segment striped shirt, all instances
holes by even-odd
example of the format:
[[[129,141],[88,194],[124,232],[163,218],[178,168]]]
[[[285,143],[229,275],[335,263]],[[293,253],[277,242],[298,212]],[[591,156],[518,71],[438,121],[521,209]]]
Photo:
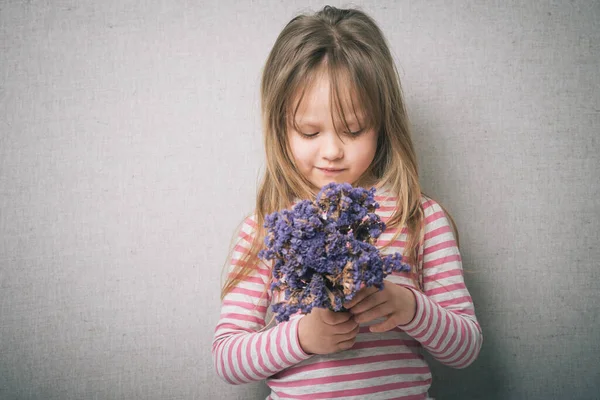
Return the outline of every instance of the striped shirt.
[[[265,266],[258,269],[223,298],[220,319],[215,330],[212,351],[214,364],[219,377],[232,384],[240,384],[264,379],[272,392],[266,399],[425,399],[431,383],[431,372],[421,353],[423,348],[443,364],[457,368],[464,368],[473,362],[478,355],[482,344],[482,333],[476,318],[471,297],[464,283],[461,258],[451,226],[441,207],[433,200],[424,196],[421,201],[425,219],[424,243],[419,249],[419,261],[422,266],[422,291],[418,290],[408,273],[395,273],[385,279],[413,290],[416,300],[416,314],[411,322],[384,333],[371,333],[368,324],[362,324],[354,346],[349,350],[326,355],[308,355],[302,349],[298,340],[298,324],[303,315],[293,315],[289,320],[264,330],[273,293],[268,290],[271,276],[270,270]],[[256,221],[250,216],[243,223],[232,254],[230,269],[235,266],[250,246],[256,227]],[[379,190],[375,199],[381,204],[377,213],[385,223],[393,212],[396,199]],[[405,228],[392,245],[382,250],[384,254],[402,252],[405,245],[406,233]],[[389,228],[378,238],[377,247],[389,244],[394,232]]]

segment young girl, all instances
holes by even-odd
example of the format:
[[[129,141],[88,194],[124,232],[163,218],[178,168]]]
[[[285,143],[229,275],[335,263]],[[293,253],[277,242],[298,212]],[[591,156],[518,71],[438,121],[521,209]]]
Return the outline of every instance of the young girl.
[[[229,264],[228,276],[222,292],[221,316],[215,331],[212,352],[217,374],[229,383],[238,384],[265,379],[272,392],[267,399],[426,399],[432,373],[420,352],[423,348],[441,362],[455,368],[466,367],[475,360],[483,342],[471,298],[463,280],[461,260],[452,226],[440,205],[420,192],[417,165],[397,72],[383,35],[372,19],[360,11],[327,7],[315,14],[295,17],[281,32],[266,62],[261,87],[267,169],[258,190],[255,213],[242,224]],[[412,267],[412,273],[399,273],[388,276],[382,291],[371,288],[362,289],[353,300],[345,305],[349,312],[335,312],[316,308],[306,315],[298,314],[286,321],[271,327],[266,324],[269,304],[283,300],[270,291],[271,270],[257,255],[264,243],[264,220],[266,215],[292,206],[298,200],[314,197],[321,187],[331,182],[347,182],[367,188],[376,186],[377,213],[388,226],[376,243],[383,254],[399,252]]]

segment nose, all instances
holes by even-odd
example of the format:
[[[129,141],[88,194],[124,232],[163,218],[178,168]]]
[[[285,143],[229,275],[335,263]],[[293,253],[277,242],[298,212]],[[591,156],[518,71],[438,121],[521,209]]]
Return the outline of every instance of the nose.
[[[344,153],[344,144],[338,134],[334,132],[330,132],[325,135],[324,139],[321,145],[321,153],[323,158],[330,161],[337,160],[343,157]]]

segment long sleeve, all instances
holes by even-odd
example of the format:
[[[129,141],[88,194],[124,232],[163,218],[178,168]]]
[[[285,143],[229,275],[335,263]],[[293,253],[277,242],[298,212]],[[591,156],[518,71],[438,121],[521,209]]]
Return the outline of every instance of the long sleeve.
[[[301,349],[298,339],[298,329],[299,317],[292,318],[269,329],[263,330],[269,302],[268,290],[270,271],[263,265],[258,267],[250,275],[225,296],[222,302],[220,318],[216,327],[212,347],[213,362],[218,375],[228,383],[238,384],[262,380],[310,357]],[[256,224],[252,218],[247,218],[243,223],[233,249],[229,267],[230,271],[250,248]]]
[[[481,349],[483,338],[481,330],[475,315],[472,299],[464,283],[461,258],[452,228],[442,208],[432,200],[425,198],[423,205],[425,216],[425,236],[422,250],[423,274],[423,293],[412,289],[416,299],[416,314],[410,323],[400,327],[408,334],[420,342],[431,355],[443,364],[456,368],[463,368],[471,364],[477,357]]]

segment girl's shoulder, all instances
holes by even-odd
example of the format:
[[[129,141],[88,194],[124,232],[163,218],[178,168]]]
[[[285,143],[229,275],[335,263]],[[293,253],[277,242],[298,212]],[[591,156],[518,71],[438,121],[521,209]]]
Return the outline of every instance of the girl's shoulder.
[[[424,216],[426,217],[435,214],[435,213],[444,212],[443,208],[437,201],[430,197],[422,193],[421,198],[421,206],[424,212]]]
[[[258,225],[257,218],[255,214],[249,214],[243,218],[239,224],[234,232],[234,238],[241,239],[246,239],[244,240],[252,244],[252,240],[256,233]]]
[[[257,225],[257,217],[255,213],[253,213],[246,215],[243,219],[240,225],[246,225],[250,227],[256,227]]]
[[[422,195],[421,204],[423,211],[423,216],[425,232],[431,234],[431,232],[443,233],[444,232],[452,232],[458,240],[458,232],[454,221],[451,216],[442,205],[435,200],[425,195]]]

